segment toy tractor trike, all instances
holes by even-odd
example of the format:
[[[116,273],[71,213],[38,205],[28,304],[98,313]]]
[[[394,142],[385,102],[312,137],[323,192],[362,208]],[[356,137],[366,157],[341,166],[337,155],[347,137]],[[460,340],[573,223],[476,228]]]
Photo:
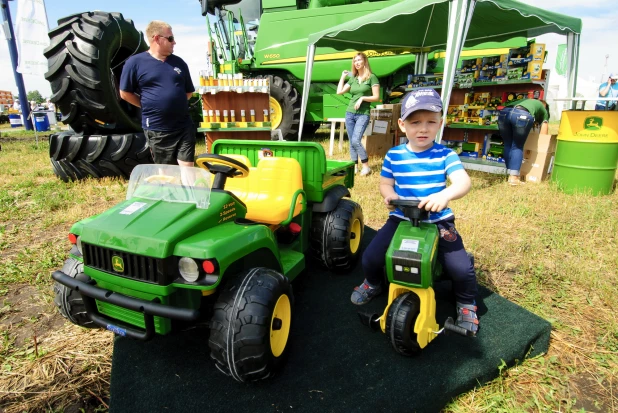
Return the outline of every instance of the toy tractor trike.
[[[54,272],[56,303],[62,314],[75,324],[86,327],[103,327],[119,335],[150,340],[155,334],[164,335],[199,322],[209,325],[211,355],[219,369],[239,381],[252,381],[269,377],[283,362],[291,326],[293,297],[290,282],[305,269],[305,254],[309,252],[331,271],[351,269],[358,256],[364,227],[361,207],[346,197],[353,184],[354,166],[352,162],[327,160],[321,145],[306,142],[217,140],[212,147],[212,153],[199,156],[196,163],[203,169],[164,165],[138,165],[131,174],[126,201],[96,216],[85,219],[72,226],[69,237],[73,247],[62,270]]]
[[[387,305],[382,315],[358,312],[363,324],[386,333],[396,351],[404,355],[410,355],[427,346],[440,332],[436,319],[436,303],[433,283],[442,275],[442,268],[437,259],[437,251],[439,235],[436,225],[422,221],[428,219],[428,211],[418,208],[419,201],[407,200],[392,200],[390,204],[399,208],[409,220],[400,222],[387,251],[385,269],[389,285]],[[464,335],[470,335],[467,330],[456,325],[450,316],[444,323],[444,330]]]

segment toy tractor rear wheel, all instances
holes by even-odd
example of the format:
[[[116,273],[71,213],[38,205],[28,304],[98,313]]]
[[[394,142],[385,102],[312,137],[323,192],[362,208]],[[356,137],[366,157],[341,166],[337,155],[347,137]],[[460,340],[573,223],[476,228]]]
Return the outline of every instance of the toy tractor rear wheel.
[[[360,255],[362,237],[364,232],[364,220],[362,210],[359,204],[348,199],[341,199],[335,209],[327,213],[314,213],[312,223],[310,236],[312,253],[322,265],[332,271],[344,271],[352,268]]]
[[[76,325],[88,328],[96,328],[97,326],[92,322],[87,314],[81,295],[77,292],[61,284],[56,282],[53,287],[55,295],[54,302],[62,315]],[[83,263],[73,258],[69,258],[65,262],[61,271],[75,279],[79,274],[83,274]]]
[[[410,356],[419,351],[420,347],[417,341],[417,335],[414,331],[414,326],[417,318],[420,312],[420,299],[415,293],[404,293],[395,298],[389,308],[387,315],[385,333],[389,338],[394,349],[399,353],[406,356]]]
[[[240,382],[256,381],[270,377],[282,367],[285,359],[291,323],[293,298],[291,285],[288,279],[278,272],[267,268],[254,268],[242,273],[236,280],[225,287],[214,307],[213,316],[210,323],[210,333],[209,344],[211,355],[220,371]]]

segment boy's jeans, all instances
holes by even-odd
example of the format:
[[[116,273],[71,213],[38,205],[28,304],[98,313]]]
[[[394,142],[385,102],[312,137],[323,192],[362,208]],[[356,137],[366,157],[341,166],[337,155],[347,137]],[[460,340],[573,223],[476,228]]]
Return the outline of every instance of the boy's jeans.
[[[436,222],[440,236],[438,243],[438,260],[442,265],[444,274],[452,280],[454,293],[458,303],[467,304],[473,303],[477,294],[477,284],[475,271],[469,256],[466,252],[461,237],[455,229],[454,218]],[[387,222],[376,234],[363,253],[362,260],[362,266],[365,277],[370,284],[374,286],[382,284],[386,252],[399,224],[403,220],[397,217],[389,216]]]
[[[350,144],[350,156],[352,161],[357,163],[360,158],[361,163],[368,163],[368,157],[365,149],[360,142],[369,122],[369,115],[355,114],[347,111],[345,117],[345,122]]]
[[[521,109],[510,107],[506,107],[499,112],[498,121],[498,126],[504,145],[504,153],[503,155],[505,162],[508,175],[514,175],[519,176],[521,166],[523,159],[523,148],[529,133],[533,126],[534,122],[534,117],[526,111]]]

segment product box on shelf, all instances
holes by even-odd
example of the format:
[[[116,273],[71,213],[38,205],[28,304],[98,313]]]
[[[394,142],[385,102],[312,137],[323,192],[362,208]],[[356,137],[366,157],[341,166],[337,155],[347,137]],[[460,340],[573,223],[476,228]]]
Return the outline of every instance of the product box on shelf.
[[[393,145],[393,134],[389,133],[387,134],[375,134],[364,136],[361,141],[367,152],[368,156],[375,156],[384,157],[388,151]]]
[[[476,79],[480,73],[477,71],[474,72],[466,73],[460,73],[456,75],[455,83],[457,83],[458,87],[461,88],[467,88],[471,87],[473,83]]]
[[[507,80],[516,80],[521,79],[524,71],[525,70],[521,67],[514,67],[516,68],[511,68],[507,69],[507,75],[506,73]]]
[[[509,49],[508,64],[509,66],[513,66],[523,64],[532,61],[533,57],[532,58],[530,46],[524,46],[524,47]]]
[[[527,97],[527,93],[525,94],[521,92],[503,92],[502,95],[502,102],[504,103],[508,103],[514,101],[523,99]]]
[[[537,43],[533,43],[531,44],[530,45],[530,52],[533,61],[539,61],[543,62],[545,58],[545,51],[546,45],[544,44]]]
[[[470,158],[477,159],[480,157],[478,152],[463,152],[463,151],[458,155],[461,157],[466,158]]]
[[[481,68],[482,64],[482,58],[475,58],[471,59],[464,59],[462,60],[461,71],[463,73],[471,71],[479,70]]]
[[[522,73],[521,79],[540,80],[542,79],[543,62],[538,62],[529,62],[527,67],[523,74]]]

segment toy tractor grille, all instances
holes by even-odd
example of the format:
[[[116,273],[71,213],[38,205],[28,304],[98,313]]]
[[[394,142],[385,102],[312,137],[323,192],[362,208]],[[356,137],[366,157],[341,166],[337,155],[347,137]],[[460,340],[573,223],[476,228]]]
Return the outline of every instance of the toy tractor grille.
[[[162,285],[166,285],[170,283],[166,281],[164,266],[164,260],[123,252],[83,243],[83,251],[84,265],[105,272],[137,280]]]
[[[402,283],[421,285],[421,265],[422,255],[418,253],[410,251],[397,250],[393,252],[392,260],[393,270],[393,280]]]

